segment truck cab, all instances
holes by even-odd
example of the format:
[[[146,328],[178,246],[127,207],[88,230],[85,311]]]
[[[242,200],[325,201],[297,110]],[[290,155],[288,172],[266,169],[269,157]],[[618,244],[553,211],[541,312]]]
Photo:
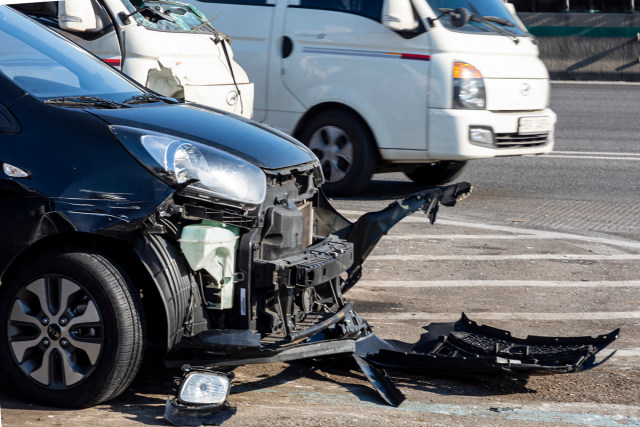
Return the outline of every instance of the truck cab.
[[[250,118],[253,113],[253,85],[240,65],[234,61],[229,37],[215,30],[206,17],[192,5],[173,1],[113,0],[68,0],[60,1],[14,4],[13,7],[63,35],[143,85],[162,95],[195,102]]]
[[[553,150],[556,115],[549,108],[549,75],[541,60],[535,40],[501,0],[377,0],[357,1],[307,0],[188,0],[209,16],[218,15],[215,26],[233,38],[236,59],[256,85],[254,118],[296,137],[313,150],[321,161],[326,180],[325,191],[333,195],[349,195],[364,190],[374,172],[400,171],[419,184],[438,185],[455,180],[469,160],[548,153]]]

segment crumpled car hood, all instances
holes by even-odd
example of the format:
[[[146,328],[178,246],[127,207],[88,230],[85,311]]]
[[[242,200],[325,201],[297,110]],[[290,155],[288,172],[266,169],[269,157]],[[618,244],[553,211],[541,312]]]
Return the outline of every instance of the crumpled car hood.
[[[150,104],[138,107],[113,110],[96,109],[85,110],[112,125],[120,125],[146,129],[165,133],[199,142],[228,152],[246,160],[261,168],[272,169],[279,169],[310,162],[317,159],[315,155],[297,140],[260,123],[197,104],[164,105]]]

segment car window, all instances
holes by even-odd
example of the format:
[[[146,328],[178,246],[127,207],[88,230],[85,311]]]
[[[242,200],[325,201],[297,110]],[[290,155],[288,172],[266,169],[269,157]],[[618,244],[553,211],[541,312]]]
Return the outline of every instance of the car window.
[[[98,96],[117,101],[121,101],[133,95],[138,95],[142,93],[141,89],[108,66],[63,37],[8,8],[0,5],[0,72],[31,95],[41,99],[47,99],[66,96]]]
[[[441,15],[440,8],[455,9],[459,7],[467,8],[472,14],[502,18],[510,22],[512,26],[502,26],[500,27],[516,36],[526,36],[527,34],[520,24],[510,13],[501,0],[426,0],[436,15]],[[490,27],[491,26],[484,23],[472,21],[461,27],[454,27],[449,18],[443,18],[438,21],[446,28],[452,31],[479,34],[488,34],[493,35],[500,34]]]
[[[300,7],[304,8],[330,10],[339,11],[359,15],[381,22],[383,0],[300,0]]]
[[[206,24],[209,20],[196,8],[189,4],[177,1],[139,0],[121,0],[129,12],[133,12],[138,9],[146,7],[150,7],[161,15],[159,16],[168,15],[174,20],[159,20],[153,23],[151,18],[139,12],[131,17],[140,25],[157,30],[170,31],[193,31],[209,33],[215,32],[212,27]]]

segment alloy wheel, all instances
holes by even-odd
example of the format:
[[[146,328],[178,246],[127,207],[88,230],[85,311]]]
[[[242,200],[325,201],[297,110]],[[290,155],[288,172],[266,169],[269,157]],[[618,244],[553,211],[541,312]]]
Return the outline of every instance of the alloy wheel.
[[[354,159],[354,147],[349,137],[343,130],[338,127],[332,126],[325,126],[316,130],[309,140],[308,148],[311,149],[321,162],[323,172],[327,182],[337,182],[342,180],[351,169]]]
[[[55,390],[67,389],[79,384],[91,374],[95,369],[103,349],[103,322],[97,306],[91,294],[81,285],[68,277],[57,275],[46,275],[35,280],[19,291],[11,308],[8,325],[8,336],[11,351],[21,370],[31,379],[41,386]]]

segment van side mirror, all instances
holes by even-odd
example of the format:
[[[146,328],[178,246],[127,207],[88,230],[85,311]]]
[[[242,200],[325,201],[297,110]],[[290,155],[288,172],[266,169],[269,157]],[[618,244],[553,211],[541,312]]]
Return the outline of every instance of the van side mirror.
[[[384,0],[382,12],[382,24],[386,27],[394,31],[410,31],[416,29],[419,25],[415,18],[413,8],[410,0]]]
[[[91,0],[66,0],[64,1],[59,1],[58,14],[58,20],[60,28],[64,30],[79,32],[95,29],[97,24],[96,17]]]

